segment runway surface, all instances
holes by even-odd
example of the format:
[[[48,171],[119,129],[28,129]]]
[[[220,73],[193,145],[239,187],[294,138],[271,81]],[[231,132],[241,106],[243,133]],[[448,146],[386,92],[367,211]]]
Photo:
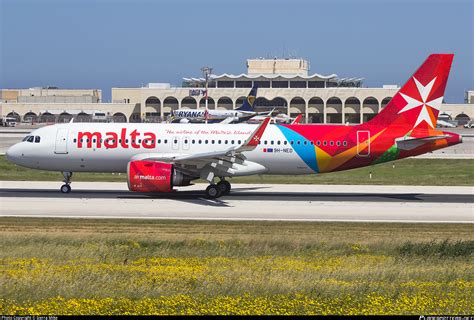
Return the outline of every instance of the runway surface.
[[[17,216],[87,218],[129,218],[154,219],[239,220],[284,220],[307,221],[410,222],[433,222],[474,223],[474,187],[373,186],[284,185],[266,185],[234,184],[232,194],[215,200],[205,199],[203,191],[207,185],[202,184],[180,188],[178,192],[154,195],[129,192],[125,183],[102,183],[72,182],[73,191],[69,194],[62,194],[58,191],[61,182],[13,182],[1,181],[0,186],[0,216]]]

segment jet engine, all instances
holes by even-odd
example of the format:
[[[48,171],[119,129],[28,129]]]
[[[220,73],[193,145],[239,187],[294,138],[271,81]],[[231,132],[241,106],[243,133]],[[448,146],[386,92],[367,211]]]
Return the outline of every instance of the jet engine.
[[[128,187],[130,191],[138,192],[163,193],[170,192],[173,190],[173,186],[183,186],[190,185],[192,177],[181,172],[175,169],[173,164],[154,161],[142,160],[138,160],[136,161],[129,161],[127,169],[127,177]]]

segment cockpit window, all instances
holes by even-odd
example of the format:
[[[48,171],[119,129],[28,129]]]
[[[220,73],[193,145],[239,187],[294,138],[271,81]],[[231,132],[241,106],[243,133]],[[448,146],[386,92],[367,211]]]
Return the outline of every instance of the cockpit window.
[[[28,142],[32,143],[34,140],[34,136],[29,136],[27,140],[27,142]]]
[[[40,141],[40,136],[35,136],[35,143],[39,143]]]
[[[25,136],[23,140],[22,139],[23,143],[25,141],[27,141],[27,139],[31,136],[26,135],[28,136]]]

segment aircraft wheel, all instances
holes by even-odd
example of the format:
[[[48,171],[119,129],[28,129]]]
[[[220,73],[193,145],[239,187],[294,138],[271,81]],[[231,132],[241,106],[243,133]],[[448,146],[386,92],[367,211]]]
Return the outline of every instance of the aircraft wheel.
[[[61,192],[66,194],[69,193],[70,193],[71,189],[70,185],[65,184],[61,186],[60,190]]]
[[[216,185],[210,184],[206,189],[206,194],[207,198],[213,199],[217,198],[221,196],[221,192],[220,188]]]
[[[221,180],[221,181],[217,183],[217,187],[218,186],[220,190],[222,195],[227,195],[229,194],[231,189],[231,183],[225,180]]]

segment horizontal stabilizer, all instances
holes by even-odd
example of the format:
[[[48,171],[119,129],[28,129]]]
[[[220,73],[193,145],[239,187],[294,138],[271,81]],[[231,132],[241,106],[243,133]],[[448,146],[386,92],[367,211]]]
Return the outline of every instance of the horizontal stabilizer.
[[[419,138],[403,137],[405,138],[396,139],[396,144],[398,149],[405,150],[411,150],[423,145],[429,142],[433,142],[439,140],[445,139],[451,137],[448,135],[439,135],[437,136],[430,136]]]

